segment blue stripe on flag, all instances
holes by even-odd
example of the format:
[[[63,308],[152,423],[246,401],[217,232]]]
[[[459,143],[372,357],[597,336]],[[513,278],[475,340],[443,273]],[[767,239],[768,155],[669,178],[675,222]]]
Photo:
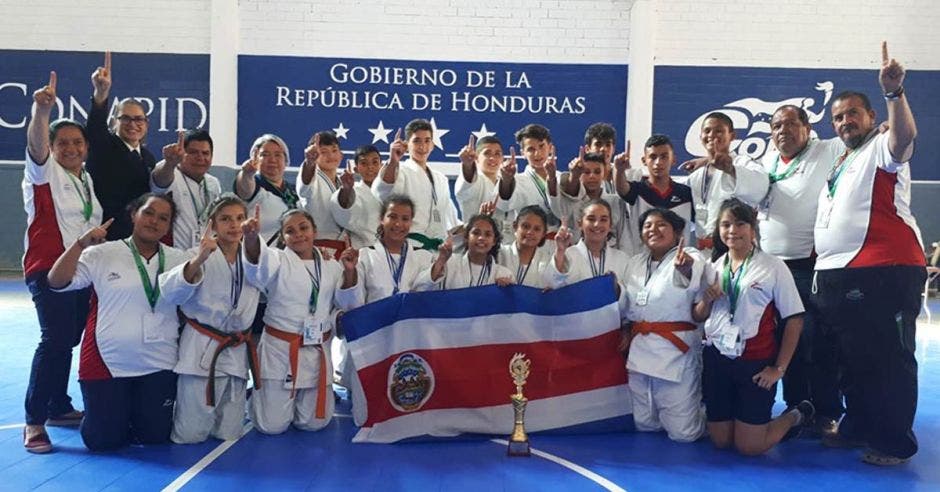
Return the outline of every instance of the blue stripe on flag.
[[[494,285],[474,288],[400,294],[368,304],[345,313],[342,319],[343,329],[349,342],[361,338],[397,321],[417,318],[440,319],[469,318],[496,314],[521,312],[542,316],[558,316],[594,310],[617,301],[612,274],[585,280],[560,289],[547,291],[525,286],[498,287]]]

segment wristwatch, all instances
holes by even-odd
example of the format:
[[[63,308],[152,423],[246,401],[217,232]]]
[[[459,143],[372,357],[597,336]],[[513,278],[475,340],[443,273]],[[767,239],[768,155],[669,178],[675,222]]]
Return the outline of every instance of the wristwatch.
[[[886,100],[890,100],[897,99],[902,95],[904,94],[904,90],[903,86],[899,86],[895,91],[889,92],[884,93],[884,97]]]

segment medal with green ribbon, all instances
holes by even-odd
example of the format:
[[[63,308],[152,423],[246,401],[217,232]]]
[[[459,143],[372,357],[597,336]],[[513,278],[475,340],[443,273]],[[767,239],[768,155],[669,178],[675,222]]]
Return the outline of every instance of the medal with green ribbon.
[[[71,172],[66,172],[76,190],[76,192],[79,196],[83,205],[82,214],[85,221],[88,222],[91,217],[93,209],[91,193],[87,180],[87,174],[83,168],[80,175],[81,187]]]
[[[748,265],[754,253],[753,248],[741,265],[736,274],[732,276],[730,252],[725,258],[722,274],[722,288],[729,297],[729,310],[733,321],[741,289],[741,279],[745,276]]]
[[[144,265],[142,258],[133,240],[124,240],[124,242],[130,249],[134,258],[145,293],[152,312],[154,312],[160,293],[159,284],[157,280],[160,274],[163,273],[165,265],[165,255],[162,246],[158,246],[158,269],[156,273],[155,281],[151,282],[148,271]]]

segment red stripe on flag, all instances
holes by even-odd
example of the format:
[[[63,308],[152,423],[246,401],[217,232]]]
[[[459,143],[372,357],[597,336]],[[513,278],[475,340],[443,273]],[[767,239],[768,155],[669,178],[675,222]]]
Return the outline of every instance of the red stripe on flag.
[[[619,329],[595,337],[577,340],[488,345],[453,348],[413,350],[395,354],[358,372],[368,404],[368,426],[406,414],[393,407],[388,396],[389,369],[402,353],[414,353],[426,360],[434,374],[434,388],[430,398],[419,410],[485,407],[510,403],[510,395],[516,391],[509,372],[509,361],[515,353],[524,353],[531,362],[530,373],[523,392],[529,400],[560,396],[607,387],[626,384],[627,378],[624,360],[617,348],[620,337]]]

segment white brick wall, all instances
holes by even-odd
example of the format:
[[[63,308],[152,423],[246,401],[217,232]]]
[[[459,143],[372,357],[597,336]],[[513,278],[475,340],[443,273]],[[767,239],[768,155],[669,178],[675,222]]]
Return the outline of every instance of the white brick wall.
[[[177,53],[208,53],[210,38],[209,0],[124,0],[120,2],[106,2],[98,0],[3,0],[0,4],[0,47],[7,49],[37,49],[52,50],[150,52]]]
[[[454,61],[624,63],[628,61],[630,9],[634,0],[362,0],[342,2],[331,0],[243,0],[239,2],[241,52],[247,54],[263,54]]]
[[[659,0],[654,2],[656,33],[655,45],[656,63],[662,65],[693,65],[856,68],[873,68],[880,65],[880,41],[888,39],[890,52],[911,69],[940,69],[940,6],[940,2],[932,0]]]

